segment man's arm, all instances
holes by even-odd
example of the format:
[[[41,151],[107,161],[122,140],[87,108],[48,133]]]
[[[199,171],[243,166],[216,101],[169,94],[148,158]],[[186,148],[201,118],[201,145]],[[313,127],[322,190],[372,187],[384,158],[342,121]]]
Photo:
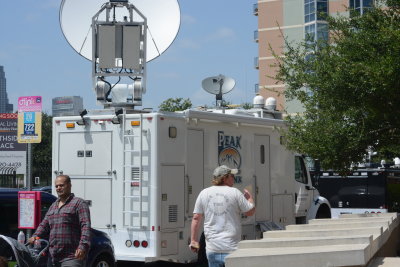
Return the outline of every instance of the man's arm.
[[[50,231],[50,229],[48,217],[49,212],[54,208],[54,202],[50,207],[43,220],[39,225],[35,232],[28,240],[28,241],[31,245],[34,241],[35,239],[35,237],[39,237],[42,239],[48,239]]]
[[[82,201],[82,203],[78,206],[78,210],[77,212],[81,230],[81,235],[79,245],[75,253],[75,257],[79,259],[84,259],[89,249],[90,245],[91,232],[91,228],[90,211],[88,206],[86,202]]]
[[[244,196],[247,200],[249,202],[252,204],[253,204],[253,208],[243,214],[246,216],[250,216],[254,215],[254,214],[256,210],[254,200],[252,196],[248,190],[244,189]]]
[[[194,213],[191,226],[191,242],[189,246],[190,248],[193,252],[197,252],[199,249],[200,248],[198,240],[198,234],[203,217],[203,214],[198,213]]]

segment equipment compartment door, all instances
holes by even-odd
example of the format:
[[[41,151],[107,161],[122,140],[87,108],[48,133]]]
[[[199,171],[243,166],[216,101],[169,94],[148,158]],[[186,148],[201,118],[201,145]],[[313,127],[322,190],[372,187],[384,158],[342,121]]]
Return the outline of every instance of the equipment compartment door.
[[[184,184],[184,166],[166,166],[161,166],[161,229],[169,229],[176,228],[184,226]]]
[[[85,175],[99,175],[103,176],[108,175],[108,171],[111,171],[111,155],[112,141],[111,132],[93,132],[93,133],[85,135]]]
[[[203,145],[204,141],[203,136],[203,131],[197,130],[188,130],[187,147],[187,153],[186,151],[187,159],[187,169],[188,181],[187,188],[188,203],[187,210],[188,216],[192,216],[195,203],[197,197],[204,186],[204,173],[203,175],[204,167],[204,149]]]
[[[84,155],[85,153],[84,133],[80,132],[66,132],[64,133],[60,133],[59,135],[58,160],[58,171],[62,171],[63,173],[71,176],[80,175],[84,175],[85,157]]]
[[[66,132],[60,133],[59,140],[60,140],[58,150],[58,170],[63,172],[65,174],[72,176],[83,176],[88,175],[109,176],[108,171],[111,171],[112,164],[111,159],[112,143],[111,132]]]
[[[293,214],[294,210],[293,196],[288,194],[284,194],[280,195],[274,195],[272,198],[273,212],[273,216],[272,221],[279,224],[280,226],[284,226],[295,223]]]
[[[99,229],[99,228],[104,229],[110,228],[112,224],[111,215],[111,207],[112,203],[111,198],[111,192],[112,186],[111,179],[99,179],[89,178],[85,179],[79,178],[72,178],[72,191],[76,196],[84,199],[88,204],[90,209],[91,217],[91,227]]]
[[[270,186],[270,140],[269,136],[260,136],[256,135],[254,144],[255,162],[256,188],[256,192],[252,192],[256,200],[256,221],[264,221],[271,220],[271,200],[270,195],[271,193]]]
[[[111,214],[111,207],[112,203],[111,196],[112,183],[111,179],[86,179],[85,184],[85,199],[89,201],[90,208],[91,214],[91,223],[93,228],[101,228],[105,229],[110,227],[112,223]]]

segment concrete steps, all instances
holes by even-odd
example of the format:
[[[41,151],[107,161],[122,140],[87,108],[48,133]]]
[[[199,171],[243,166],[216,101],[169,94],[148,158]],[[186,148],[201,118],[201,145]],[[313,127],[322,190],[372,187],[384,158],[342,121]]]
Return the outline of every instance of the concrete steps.
[[[252,240],[240,241],[238,250],[226,258],[226,267],[261,266],[286,267],[355,266],[365,266],[378,256],[393,256],[399,237],[399,220],[396,214],[388,214],[360,215],[344,216],[338,219],[311,220],[308,225],[288,225],[285,230],[264,232],[262,240]],[[388,258],[379,262],[385,264],[393,261]],[[370,267],[377,267],[382,265],[371,265]]]
[[[400,265],[400,258],[398,257],[396,258],[377,258],[372,261],[368,266],[369,267],[399,267]]]

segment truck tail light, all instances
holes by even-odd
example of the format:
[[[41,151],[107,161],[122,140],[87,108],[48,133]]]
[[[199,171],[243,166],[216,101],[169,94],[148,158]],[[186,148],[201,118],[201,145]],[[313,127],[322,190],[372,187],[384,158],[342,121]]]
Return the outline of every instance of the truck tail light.
[[[133,242],[134,247],[138,248],[140,245],[140,241],[136,240]]]
[[[145,240],[144,239],[141,243],[142,247],[147,248],[148,246],[148,242]]]

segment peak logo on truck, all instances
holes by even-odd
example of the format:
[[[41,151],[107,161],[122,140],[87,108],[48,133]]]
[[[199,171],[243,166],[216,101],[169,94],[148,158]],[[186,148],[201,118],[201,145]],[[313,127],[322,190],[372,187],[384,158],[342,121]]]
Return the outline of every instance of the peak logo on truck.
[[[231,168],[240,169],[241,165],[241,156],[239,151],[241,148],[241,136],[237,136],[225,135],[223,131],[219,131],[218,134],[218,161],[219,165],[225,165]]]

